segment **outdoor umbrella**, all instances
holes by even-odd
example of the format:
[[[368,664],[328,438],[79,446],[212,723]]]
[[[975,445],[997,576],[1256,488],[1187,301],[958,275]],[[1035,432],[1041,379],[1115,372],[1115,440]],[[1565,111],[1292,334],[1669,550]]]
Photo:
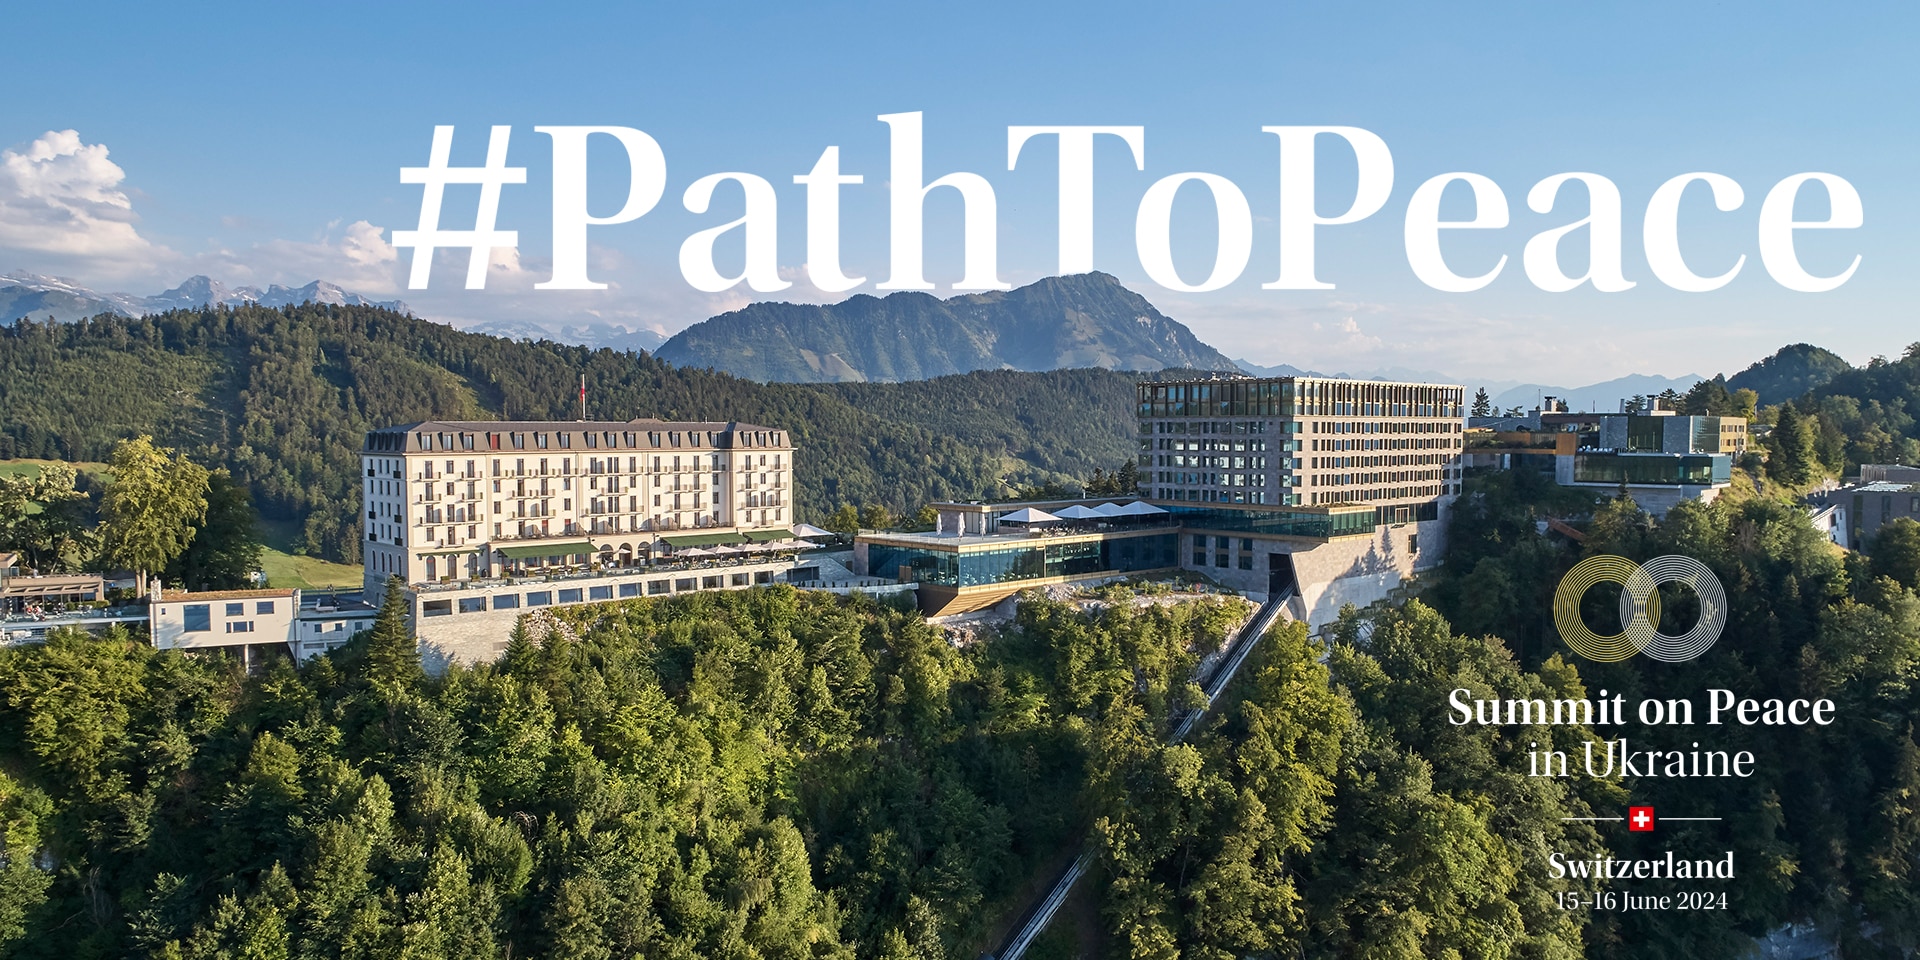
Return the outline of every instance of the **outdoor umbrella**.
[[[1026,524],[1030,525],[1057,522],[1060,518],[1052,514],[1033,508],[1022,508],[1022,509],[1006,515],[1000,518],[1002,523]]]

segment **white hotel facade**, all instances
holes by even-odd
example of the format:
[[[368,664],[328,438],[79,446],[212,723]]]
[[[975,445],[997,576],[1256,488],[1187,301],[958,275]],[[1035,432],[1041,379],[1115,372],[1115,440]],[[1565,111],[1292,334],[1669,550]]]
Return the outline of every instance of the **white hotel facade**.
[[[391,576],[413,583],[479,579],[546,564],[548,557],[577,557],[588,543],[603,561],[628,567],[652,555],[662,537],[692,531],[785,530],[792,522],[792,447],[786,430],[732,422],[633,421],[426,421],[368,432],[362,452],[366,588],[377,594]]]
[[[787,430],[743,423],[636,419],[624,421],[425,421],[369,431],[362,447],[365,597],[377,606],[394,576],[406,585],[414,627],[430,666],[450,660],[477,661],[498,655],[518,618],[541,607],[716,589],[737,589],[779,581],[794,565],[792,544],[794,448]],[[723,561],[688,552],[709,547],[730,553]]]

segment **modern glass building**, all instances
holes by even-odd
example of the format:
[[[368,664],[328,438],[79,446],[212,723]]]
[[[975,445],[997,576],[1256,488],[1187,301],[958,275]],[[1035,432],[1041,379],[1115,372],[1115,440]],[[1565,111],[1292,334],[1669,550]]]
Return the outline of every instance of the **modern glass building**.
[[[1009,543],[989,541],[972,544],[917,543],[883,536],[868,537],[868,568],[871,573],[904,581],[956,588],[1070,578],[1105,573],[1123,573],[1177,567],[1178,534],[1158,531],[1139,535],[1109,537],[1101,534],[1039,538]]]
[[[1405,522],[1437,514],[1438,499],[1459,493],[1464,419],[1464,388],[1456,385],[1295,377],[1141,382],[1137,388],[1141,474],[1146,495],[1159,502],[1281,507],[1367,504],[1375,506],[1380,523]]]
[[[1573,456],[1573,482],[1582,484],[1672,485],[1711,486],[1730,482],[1731,457],[1724,454],[1686,454],[1582,452]]]

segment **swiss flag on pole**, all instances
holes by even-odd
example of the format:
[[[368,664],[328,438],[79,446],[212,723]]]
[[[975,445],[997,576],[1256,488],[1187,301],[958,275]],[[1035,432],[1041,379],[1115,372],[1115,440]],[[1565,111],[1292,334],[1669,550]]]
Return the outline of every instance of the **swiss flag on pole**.
[[[1633,832],[1650,832],[1654,831],[1655,821],[1654,808],[1650,806],[1633,806],[1629,808],[1628,823],[1629,830]]]

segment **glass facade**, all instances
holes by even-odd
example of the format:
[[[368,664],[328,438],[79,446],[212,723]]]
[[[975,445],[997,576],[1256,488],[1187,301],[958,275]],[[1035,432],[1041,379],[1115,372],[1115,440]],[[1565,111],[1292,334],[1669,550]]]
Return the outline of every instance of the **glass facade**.
[[[1170,504],[1165,507],[1187,528],[1323,539],[1330,537],[1372,533],[1376,525],[1376,511],[1372,509],[1329,514],[1284,510],[1249,511],[1213,509]]]
[[[899,576],[903,580],[953,587],[964,587],[1111,572],[1125,572],[1178,566],[1178,535],[1168,534],[1083,541],[1020,543],[994,549],[959,552],[875,542],[869,543],[868,568],[878,576]]]
[[[1144,492],[1155,501],[1283,507],[1371,502],[1403,505],[1457,494],[1463,423],[1462,386],[1311,378],[1262,378],[1138,383],[1139,465]]]
[[[1646,455],[1578,454],[1574,457],[1574,483],[1587,483],[1670,485],[1711,485],[1730,481],[1731,456],[1723,454]]]

